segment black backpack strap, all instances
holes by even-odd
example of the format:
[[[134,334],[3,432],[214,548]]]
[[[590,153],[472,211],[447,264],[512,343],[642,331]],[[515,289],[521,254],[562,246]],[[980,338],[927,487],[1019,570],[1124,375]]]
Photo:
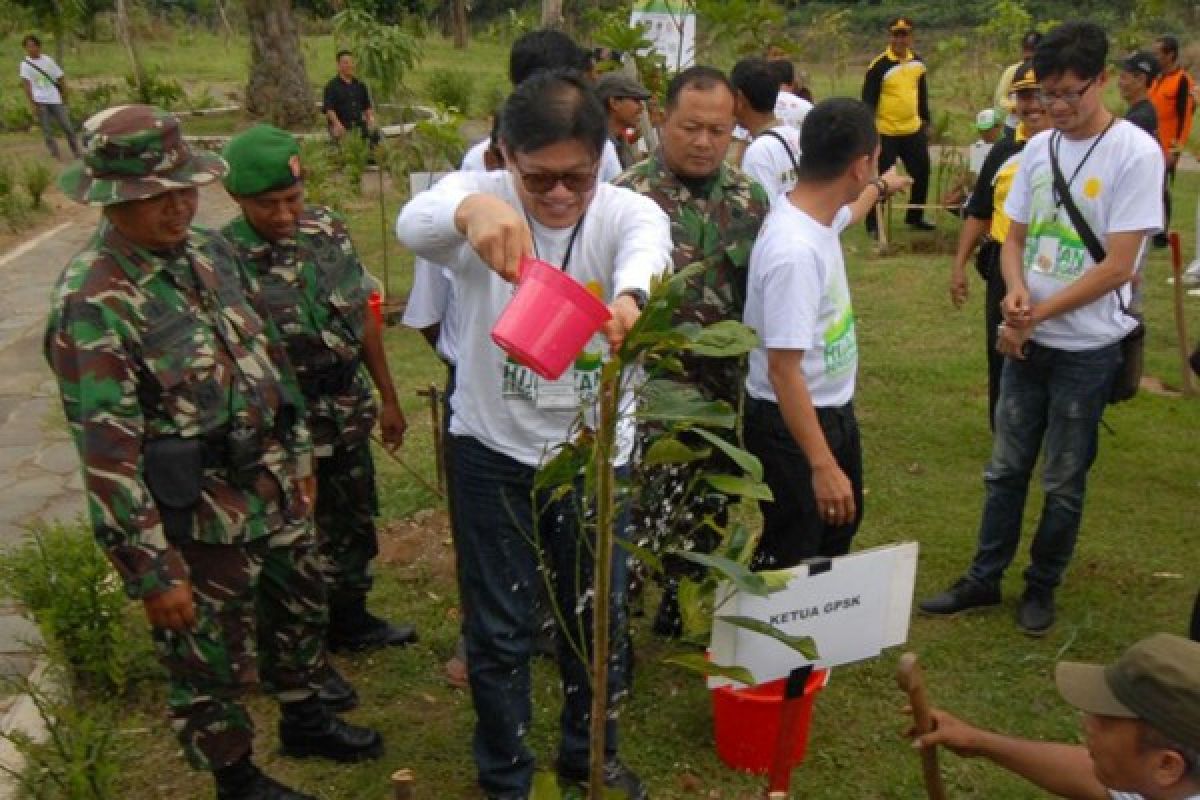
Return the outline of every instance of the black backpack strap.
[[[799,174],[799,167],[798,162],[791,148],[785,139],[775,129],[770,129],[761,134],[772,137],[781,143],[786,151],[795,171]]]

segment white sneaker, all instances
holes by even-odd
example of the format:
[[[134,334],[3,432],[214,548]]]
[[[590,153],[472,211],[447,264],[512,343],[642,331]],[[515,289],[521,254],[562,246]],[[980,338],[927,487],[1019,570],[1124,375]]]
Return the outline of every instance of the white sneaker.
[[[1200,258],[1196,258],[1182,274],[1181,279],[1183,286],[1191,288],[1200,287]]]

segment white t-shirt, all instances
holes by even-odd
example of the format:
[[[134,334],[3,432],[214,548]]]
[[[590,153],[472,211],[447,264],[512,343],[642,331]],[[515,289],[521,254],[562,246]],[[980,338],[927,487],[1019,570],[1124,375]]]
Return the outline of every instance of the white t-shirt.
[[[604,182],[611,182],[623,172],[614,144],[610,139],[606,139],[597,178]],[[482,172],[486,171],[484,159],[484,154],[490,145],[491,141],[489,136],[473,146],[464,154],[461,170]]]
[[[778,94],[774,111],[777,118],[782,122],[794,128],[799,132],[801,130],[804,119],[813,107],[811,103],[795,94],[781,89]]]
[[[34,102],[39,104],[62,105],[62,97],[55,83],[64,73],[54,60],[47,55],[43,54],[36,59],[24,58],[21,62],[19,73],[21,78],[29,82]]]
[[[436,348],[439,355],[452,365],[457,361],[457,311],[452,278],[443,267],[419,257],[414,260],[414,278],[402,321],[408,327],[419,330],[438,324],[439,332]]]
[[[781,137],[783,141],[767,131],[760,133],[746,149],[741,166],[742,170],[763,186],[773,205],[777,203],[779,195],[793,188],[797,179],[796,169],[800,156],[799,132],[789,125],[779,125],[768,130]]]
[[[600,366],[608,351],[607,341],[598,334],[555,387],[508,358],[489,336],[493,325],[512,297],[514,287],[486,267],[455,227],[453,214],[467,195],[489,193],[521,210],[509,171],[488,172],[459,172],[446,177],[433,188],[414,197],[401,212],[397,225],[398,238],[419,256],[447,267],[452,273],[459,314],[457,388],[451,400],[451,433],[475,437],[488,447],[532,467],[541,463],[553,448],[570,439],[579,408],[592,408]],[[627,289],[649,290],[652,277],[670,270],[672,248],[669,219],[654,202],[629,190],[599,183],[571,251],[567,272],[608,302]],[[563,263],[572,229],[553,231],[534,225],[537,256],[558,266]],[[633,394],[624,396],[614,464],[627,463],[634,442]],[[557,389],[566,390],[568,402],[563,403]]]
[[[1084,218],[1103,244],[1109,233],[1130,232],[1154,233],[1162,228],[1163,208],[1160,198],[1163,178],[1163,158],[1157,142],[1137,126],[1119,118],[1097,144],[1095,137],[1076,142],[1057,135],[1060,169]],[[1066,209],[1056,205],[1048,147],[1054,130],[1034,136],[1027,144],[1005,204],[1005,213],[1014,221],[1028,225],[1024,257],[1025,279],[1033,304],[1043,303],[1096,265],[1071,223]],[[1122,312],[1115,292],[1108,292],[1091,303],[1038,324],[1032,338],[1042,345],[1070,351],[1094,350],[1116,342],[1137,325],[1134,320]],[[1129,304],[1129,286],[1120,289],[1124,302]]]
[[[744,323],[757,331],[762,344],[750,353],[746,388],[749,396],[778,403],[768,372],[767,349],[804,350],[801,368],[815,407],[838,407],[850,402],[854,395],[857,366],[857,341],[853,311],[839,235],[849,224],[853,212],[845,206],[836,215],[831,226],[824,226],[783,198],[774,206],[766,218],[750,256]]]

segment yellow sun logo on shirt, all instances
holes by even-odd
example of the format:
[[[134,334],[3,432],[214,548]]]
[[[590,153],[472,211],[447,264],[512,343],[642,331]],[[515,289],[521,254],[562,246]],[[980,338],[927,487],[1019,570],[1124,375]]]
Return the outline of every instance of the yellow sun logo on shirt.
[[[1086,198],[1093,200],[1099,196],[1102,190],[1102,183],[1100,179],[1096,177],[1090,177],[1085,182],[1083,186],[1083,193]]]
[[[593,280],[586,283],[586,289],[598,299],[603,299],[603,288],[598,281]]]

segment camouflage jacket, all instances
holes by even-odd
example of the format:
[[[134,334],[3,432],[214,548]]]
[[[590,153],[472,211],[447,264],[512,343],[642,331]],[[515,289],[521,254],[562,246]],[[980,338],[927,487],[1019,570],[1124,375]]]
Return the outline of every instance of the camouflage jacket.
[[[710,184],[707,196],[698,197],[666,167],[660,152],[623,173],[614,183],[629,188],[654,200],[671,219],[674,268],[678,270],[696,262],[703,262],[707,268],[690,282],[677,315],[677,322],[692,322],[705,325],[725,319],[741,319],[744,309],[750,252],[769,207],[769,201],[763,189],[747,175],[725,163]],[[685,379],[713,396],[736,403],[744,378],[741,360],[690,357],[684,357]]]
[[[193,515],[195,540],[212,543],[234,543],[266,536],[302,515],[295,481],[311,457],[311,441],[303,422],[303,401],[275,328],[265,321],[265,308],[252,302],[258,290],[226,241],[212,232],[194,228],[177,253],[161,256],[133,244],[104,222],[86,247],[67,265],[56,286],[44,341],[46,358],[58,379],[65,415],[81,457],[91,526],[133,598],[156,594],[186,576],[186,567],[165,536],[159,510],[147,486],[143,447],[149,440],[165,437],[200,437],[222,444],[231,424],[256,430],[263,440],[254,490],[239,489],[227,480],[224,465],[207,458],[201,478],[201,497]]]
[[[364,441],[374,428],[377,409],[369,377],[362,365],[365,316],[374,282],[358,259],[344,222],[327,207],[308,207],[300,219],[296,237],[271,243],[261,238],[244,217],[239,217],[222,229],[261,284],[265,301],[286,343],[289,356],[307,400],[309,426],[319,453],[336,442],[349,443]]]

